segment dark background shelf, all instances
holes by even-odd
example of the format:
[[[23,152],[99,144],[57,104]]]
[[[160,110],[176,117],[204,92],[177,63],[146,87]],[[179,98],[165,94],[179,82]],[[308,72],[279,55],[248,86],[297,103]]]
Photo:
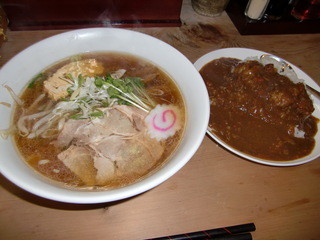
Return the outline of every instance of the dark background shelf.
[[[235,26],[241,35],[246,35],[279,34],[288,34],[311,33],[320,33],[320,19],[300,21],[291,16],[288,11],[280,20],[274,21],[267,20],[263,19],[258,21],[251,20],[244,15],[245,10],[248,0],[231,0],[227,6],[226,11]]]
[[[62,29],[86,27],[106,26],[131,27],[152,27],[181,26],[180,15],[182,4],[182,0],[99,0],[58,0],[54,1],[38,0],[2,0],[1,5],[5,12],[9,20],[9,28],[12,30],[33,30],[56,29]]]

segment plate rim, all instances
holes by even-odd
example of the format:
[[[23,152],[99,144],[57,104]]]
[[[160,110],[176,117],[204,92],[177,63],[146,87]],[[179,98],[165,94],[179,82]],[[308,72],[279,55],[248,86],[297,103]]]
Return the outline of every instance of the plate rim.
[[[317,159],[320,155],[320,150],[312,157],[308,157],[317,150],[317,146],[319,145],[320,133],[320,121],[318,121],[318,131],[315,137],[317,137],[315,146],[311,153],[304,157],[292,160],[284,161],[280,161],[264,159],[256,157],[238,150],[226,143],[222,140],[210,130],[208,125],[207,134],[220,145],[238,156],[250,161],[266,165],[273,166],[279,166],[283,167],[294,166],[304,164],[312,161]],[[199,71],[206,64],[216,59],[223,57],[231,57],[236,58],[243,60],[246,58],[260,56],[264,54],[277,55],[255,49],[247,48],[233,47],[228,48],[223,48],[211,51],[203,55],[197,59],[194,63],[195,68]],[[303,76],[303,80],[319,91],[320,91],[319,85],[306,73],[295,65],[284,59],[287,63],[291,65],[294,70],[297,74],[299,78]],[[315,110],[314,113],[320,114],[320,101],[313,97],[311,97],[314,103]],[[237,56],[239,55],[246,56],[241,59]],[[257,55],[251,55],[251,53],[255,54]],[[282,59],[282,57],[278,57]]]

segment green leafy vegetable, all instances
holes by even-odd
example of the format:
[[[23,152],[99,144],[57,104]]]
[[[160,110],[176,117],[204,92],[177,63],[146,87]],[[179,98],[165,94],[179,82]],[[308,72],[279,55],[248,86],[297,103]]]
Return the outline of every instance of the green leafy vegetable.
[[[67,73],[66,75],[65,73],[65,77],[71,80],[73,80],[73,77],[71,73]]]
[[[28,85],[28,88],[33,88],[39,80],[43,80],[45,79],[45,75],[42,73],[40,73],[33,78],[32,79]]]
[[[68,118],[73,119],[77,119],[75,120],[81,119],[83,115],[81,114],[75,114],[73,115],[72,115]]]
[[[67,91],[70,96],[74,91],[71,87],[70,87],[66,89],[68,90]]]
[[[147,112],[152,109],[155,105],[151,98],[147,94],[145,87],[141,79],[136,77],[114,78],[109,74],[103,77],[98,76],[90,77],[80,75],[74,79],[71,74],[66,74],[65,77],[73,81],[75,83],[67,89],[69,96],[66,98],[61,99],[61,101],[71,102],[69,103],[74,105],[72,108],[77,107],[77,110],[68,118],[75,119],[80,119],[98,117],[100,118],[104,116],[104,112],[98,108],[110,107],[115,104],[122,105],[133,105]]]
[[[84,82],[85,82],[85,78],[80,74],[78,77],[78,85],[81,87]]]
[[[76,62],[81,60],[82,59],[80,55],[75,55],[71,57],[70,56],[70,60],[73,62]]]
[[[116,88],[110,87],[108,89],[107,87],[107,92],[111,98],[117,98],[118,97],[120,93]]]
[[[103,117],[104,115],[103,111],[102,111],[98,109],[96,110],[98,111],[89,114],[89,116],[94,117]]]
[[[99,77],[96,77],[95,80],[95,82],[94,82],[97,87],[101,88],[103,86],[104,82],[105,82],[103,78]]]

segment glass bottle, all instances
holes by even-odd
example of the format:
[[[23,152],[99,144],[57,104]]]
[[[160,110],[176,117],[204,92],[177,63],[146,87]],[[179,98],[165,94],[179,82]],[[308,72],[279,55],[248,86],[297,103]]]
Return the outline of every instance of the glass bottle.
[[[263,17],[269,3],[269,0],[249,0],[249,1],[245,10],[245,15],[249,18],[255,20],[259,20]]]

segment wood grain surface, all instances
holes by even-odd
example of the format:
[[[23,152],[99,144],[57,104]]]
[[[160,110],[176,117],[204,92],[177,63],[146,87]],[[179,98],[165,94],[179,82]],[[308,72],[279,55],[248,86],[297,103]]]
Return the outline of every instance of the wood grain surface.
[[[202,230],[251,222],[255,222],[257,230],[252,234],[255,240],[320,240],[320,163],[319,159],[303,165],[291,167],[273,167],[257,164],[241,158],[224,149],[206,135],[200,148],[189,162],[175,175],[159,186],[141,195],[118,202],[89,205],[77,205],[61,203],[47,200],[28,193],[14,185],[0,175],[0,239],[13,240],[17,239],[34,240],[76,239],[80,240],[93,239],[142,239]],[[183,6],[181,17],[183,24],[180,28],[134,28],[135,31],[143,32],[161,39],[176,48],[194,62],[202,55],[216,49],[227,47],[246,47],[272,53],[284,58],[299,67],[320,84],[320,34],[288,35],[267,35],[243,36],[238,33],[226,13],[214,18],[204,17],[196,14],[191,7],[190,0],[185,0]],[[7,40],[0,49],[0,66],[4,64],[13,56],[30,45],[44,38],[63,32],[65,30],[37,31],[22,31],[16,32],[8,30]]]

